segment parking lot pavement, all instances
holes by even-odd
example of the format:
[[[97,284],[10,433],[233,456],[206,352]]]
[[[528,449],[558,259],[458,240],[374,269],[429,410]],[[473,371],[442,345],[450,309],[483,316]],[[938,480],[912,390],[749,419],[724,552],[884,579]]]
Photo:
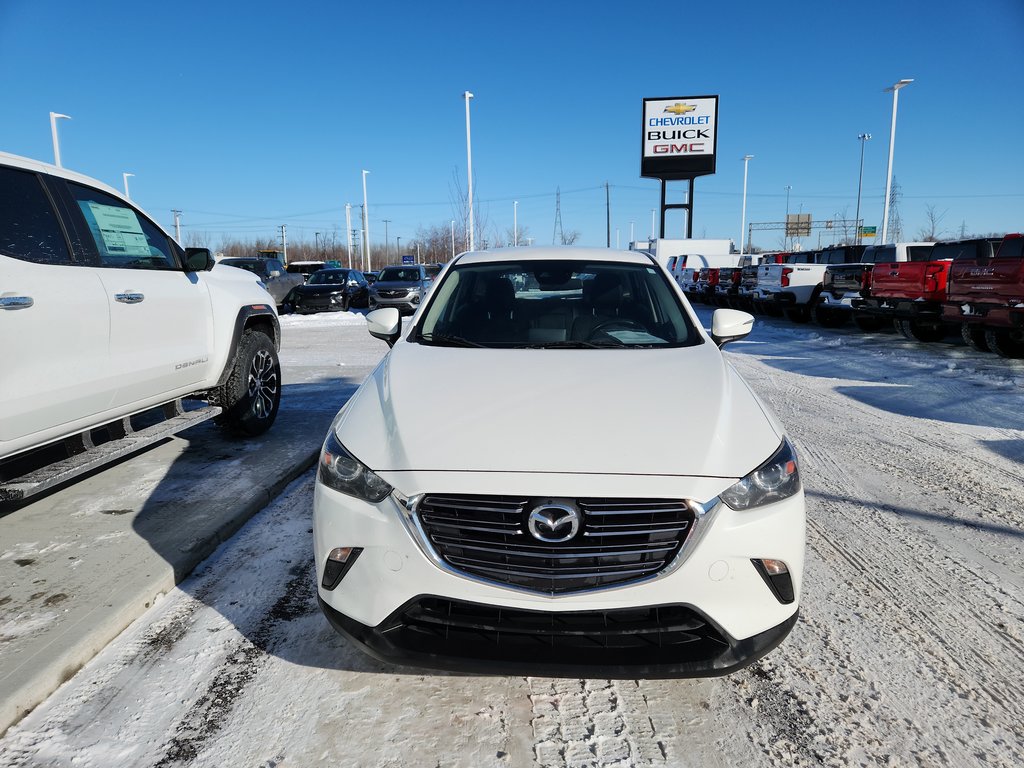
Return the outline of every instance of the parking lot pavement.
[[[0,734],[43,700],[213,551],[314,461],[332,418],[383,353],[385,346],[356,360],[345,359],[345,338],[366,333],[361,317],[349,315],[291,323],[283,317],[282,369],[284,385],[281,409],[275,426],[264,436],[247,442],[227,437],[209,421],[0,518]]]

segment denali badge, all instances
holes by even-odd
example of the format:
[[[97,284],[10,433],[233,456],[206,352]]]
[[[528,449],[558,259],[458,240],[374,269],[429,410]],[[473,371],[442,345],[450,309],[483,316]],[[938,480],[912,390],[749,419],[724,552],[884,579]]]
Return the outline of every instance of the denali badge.
[[[580,526],[580,514],[575,508],[561,504],[542,504],[531,511],[528,520],[528,528],[532,536],[538,540],[549,543],[555,543],[567,541],[572,538],[578,533]]]

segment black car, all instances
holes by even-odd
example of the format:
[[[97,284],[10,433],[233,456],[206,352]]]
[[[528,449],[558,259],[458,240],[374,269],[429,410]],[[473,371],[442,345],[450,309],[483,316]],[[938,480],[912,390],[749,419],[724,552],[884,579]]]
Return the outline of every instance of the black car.
[[[293,289],[285,300],[285,304],[298,313],[312,313],[322,311],[345,311],[354,306],[366,307],[368,298],[368,284],[360,271],[340,268],[338,269],[321,269],[310,275],[308,282]]]

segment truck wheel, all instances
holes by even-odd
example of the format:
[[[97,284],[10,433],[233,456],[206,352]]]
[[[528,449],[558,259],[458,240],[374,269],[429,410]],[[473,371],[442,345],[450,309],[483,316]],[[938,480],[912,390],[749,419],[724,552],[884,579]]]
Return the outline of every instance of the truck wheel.
[[[274,422],[279,408],[281,389],[280,365],[273,341],[263,332],[248,328],[244,333],[238,347],[230,376],[225,384],[214,391],[211,396],[211,403],[222,406],[223,412],[218,418],[218,423],[234,434],[245,436],[257,436],[267,431]]]
[[[907,339],[927,343],[940,341],[946,336],[946,328],[940,323],[924,323],[919,321],[902,319],[897,319],[895,323],[898,331]]]
[[[883,327],[884,323],[882,319],[868,315],[854,314],[854,324],[862,331],[871,333],[880,331]]]
[[[811,319],[810,314],[810,309],[806,306],[785,308],[785,316],[791,321],[797,323],[807,323]]]
[[[985,339],[990,350],[1002,357],[1015,359],[1024,358],[1024,329],[994,328],[985,328]]]
[[[978,351],[985,352],[991,351],[986,340],[985,328],[980,325],[965,322],[961,324],[961,336],[964,342],[970,347]]]

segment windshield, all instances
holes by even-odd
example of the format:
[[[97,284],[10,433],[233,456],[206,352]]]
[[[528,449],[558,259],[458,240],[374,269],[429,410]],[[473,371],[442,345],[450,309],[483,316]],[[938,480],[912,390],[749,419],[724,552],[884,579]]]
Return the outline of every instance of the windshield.
[[[419,282],[421,278],[421,274],[419,268],[399,268],[386,268],[380,272],[377,280],[381,282],[389,281],[400,282]]]
[[[655,265],[573,260],[457,264],[435,289],[435,294],[412,341],[431,345],[509,348],[582,348],[681,346],[700,343],[699,336],[672,287]]]
[[[345,284],[347,280],[347,271],[341,270],[322,270],[312,274],[309,279],[307,284],[312,285],[341,284]]]
[[[265,264],[260,261],[252,261],[225,259],[221,263],[245,270],[264,277],[268,273]]]

